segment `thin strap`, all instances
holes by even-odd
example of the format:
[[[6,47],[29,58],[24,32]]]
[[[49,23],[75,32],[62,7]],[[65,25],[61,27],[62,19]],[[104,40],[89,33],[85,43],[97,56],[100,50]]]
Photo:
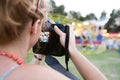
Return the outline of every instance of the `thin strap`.
[[[11,72],[13,70],[19,66],[20,65],[16,64],[14,65],[7,70],[1,77],[0,75],[0,80],[4,80]]]
[[[69,71],[68,67],[68,63],[70,56],[68,47],[69,45],[69,35],[70,37],[69,30],[69,26],[67,24],[65,30],[66,31],[66,35],[65,44],[65,51],[66,51],[65,55],[65,59],[66,67],[67,71]]]

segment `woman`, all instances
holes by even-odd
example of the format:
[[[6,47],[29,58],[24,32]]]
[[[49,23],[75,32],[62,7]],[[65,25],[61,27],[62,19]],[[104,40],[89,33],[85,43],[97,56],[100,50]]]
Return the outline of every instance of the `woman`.
[[[46,14],[46,10],[44,0],[0,0],[0,80],[68,80],[70,79],[66,77],[58,72],[54,70],[49,67],[44,66],[40,66],[33,64],[24,64],[24,61],[29,50],[31,49],[38,39],[40,35],[42,27],[41,27],[44,22]],[[75,45],[75,41],[73,33],[73,28],[71,25],[70,34],[71,35],[70,37],[69,50],[71,59],[80,73],[83,77],[84,79],[89,80],[104,80],[106,79],[104,75],[92,64],[76,49]],[[55,31],[60,37],[61,44],[64,46],[65,40],[65,34],[56,27],[58,26],[55,26]]]

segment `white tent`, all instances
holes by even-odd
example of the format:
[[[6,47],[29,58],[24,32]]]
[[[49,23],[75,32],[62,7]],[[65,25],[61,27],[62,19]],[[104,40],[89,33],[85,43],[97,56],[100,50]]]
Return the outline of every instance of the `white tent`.
[[[96,30],[97,32],[100,26],[103,30],[105,25],[108,21],[110,19],[108,18],[103,18],[99,20],[89,20],[85,21],[93,24],[96,26]]]
[[[85,21],[93,24],[96,26],[99,26],[104,27],[104,25],[108,22],[109,18],[103,18],[99,20],[89,20]]]

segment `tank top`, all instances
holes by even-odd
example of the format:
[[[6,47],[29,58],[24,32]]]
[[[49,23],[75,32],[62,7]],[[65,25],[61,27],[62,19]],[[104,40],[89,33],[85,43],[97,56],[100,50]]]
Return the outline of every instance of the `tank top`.
[[[20,65],[16,64],[14,65],[7,70],[1,77],[0,75],[0,80],[5,80],[6,77],[15,69]]]

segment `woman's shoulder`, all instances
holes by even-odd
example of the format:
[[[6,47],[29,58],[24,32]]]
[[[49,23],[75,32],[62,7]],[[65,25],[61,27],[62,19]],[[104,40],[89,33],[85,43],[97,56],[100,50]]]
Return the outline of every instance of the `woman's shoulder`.
[[[6,80],[11,80],[9,79],[13,80],[17,80],[21,79],[26,80],[41,80],[39,79],[44,80],[51,80],[49,79],[55,80],[59,80],[64,79],[62,80],[66,79],[64,80],[70,80],[68,78],[58,72],[47,66],[38,65],[28,64],[24,64],[26,65],[22,65],[17,68],[8,76]]]

